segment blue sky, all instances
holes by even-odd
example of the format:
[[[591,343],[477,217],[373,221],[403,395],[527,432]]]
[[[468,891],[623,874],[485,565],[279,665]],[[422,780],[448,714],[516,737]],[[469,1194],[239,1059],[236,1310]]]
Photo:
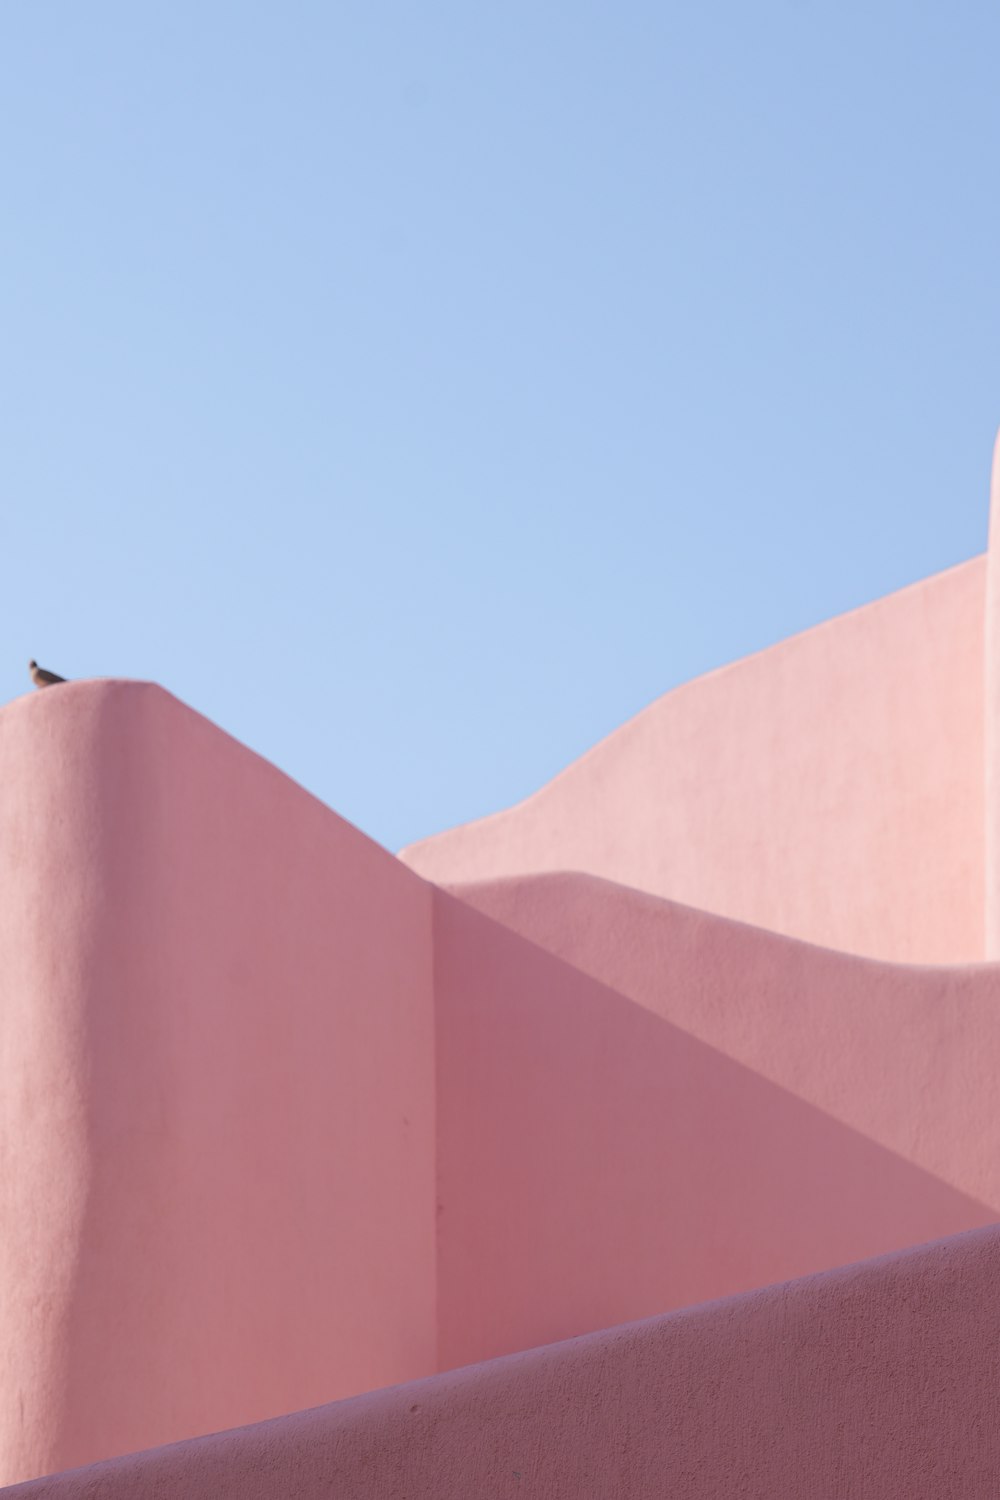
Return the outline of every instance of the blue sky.
[[[995,4],[847,3],[398,3],[41,2],[0,7],[0,466],[0,702],[24,690],[29,655],[69,675],[156,678],[391,848],[520,799],[658,695],[684,680],[983,550],[990,451],[1000,412],[999,9]]]

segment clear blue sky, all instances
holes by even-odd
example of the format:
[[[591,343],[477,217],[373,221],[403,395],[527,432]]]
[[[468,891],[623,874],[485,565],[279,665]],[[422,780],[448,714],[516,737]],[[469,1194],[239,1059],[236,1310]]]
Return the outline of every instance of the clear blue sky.
[[[1000,8],[994,3],[706,3],[468,0],[458,3],[38,0],[0,7],[0,397],[0,701],[24,690],[29,655],[67,674],[153,677],[286,770],[391,848],[518,800],[670,686],[983,550],[991,443],[1000,415]]]

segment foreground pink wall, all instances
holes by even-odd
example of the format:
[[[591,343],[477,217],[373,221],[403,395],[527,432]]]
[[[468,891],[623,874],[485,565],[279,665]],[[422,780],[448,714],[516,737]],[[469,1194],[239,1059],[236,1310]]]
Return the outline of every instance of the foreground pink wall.
[[[985,559],[980,557],[666,694],[518,807],[410,847],[400,857],[427,878],[445,884],[564,869],[582,871],[823,945],[901,962],[945,963],[980,959],[984,952],[984,742],[983,711]]]
[[[153,685],[81,682],[14,702],[0,713],[0,1306],[0,1478],[8,1481],[396,1382],[435,1369],[433,1014],[429,891],[394,860],[276,771]]]
[[[867,1264],[527,1353],[253,1427],[134,1456],[12,1490],[10,1500],[164,1500],[319,1500],[331,1496],[362,1500],[454,1499],[592,1500],[711,1500],[738,1495],[754,1500],[830,1500],[850,1496],[895,1500],[994,1500],[1000,1468],[1000,1423],[997,1416],[997,1349],[1000,1345],[1000,1231],[990,1229]]]
[[[995,1081],[1000,1071],[1000,970],[912,970],[849,958],[581,877],[541,878],[466,891],[466,896],[555,949],[554,929],[563,937],[561,958],[513,935],[442,892],[435,903],[435,976],[438,1022],[438,1192],[440,1357],[445,1368],[817,1270],[1000,1219],[1000,1136]]]
[[[13,703],[0,716],[0,1150],[0,1456],[11,1479],[269,1415],[838,1264],[995,1219],[1000,1211],[998,970],[901,968],[821,950],[590,877],[550,875],[437,892],[264,763],[155,687],[112,682],[75,684]]]

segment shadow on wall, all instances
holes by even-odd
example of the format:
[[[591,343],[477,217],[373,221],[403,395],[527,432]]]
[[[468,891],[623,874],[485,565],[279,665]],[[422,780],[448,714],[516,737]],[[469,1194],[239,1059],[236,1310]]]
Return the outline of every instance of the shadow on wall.
[[[590,876],[564,873],[452,888],[465,903],[852,1128],[974,1198],[1000,1205],[1000,1123],[995,1104],[1000,1052],[1000,965],[917,967],[895,965],[816,947]]]
[[[956,1189],[635,1003],[440,893],[435,908],[439,1178],[439,1360],[445,1369],[790,1278],[994,1222],[1000,1211]]]
[[[996,1351],[1000,1337],[1000,1234],[987,1230],[678,1314],[621,1327],[231,1432],[134,1455],[18,1488],[22,1500],[159,1500],[168,1495],[193,1500],[329,1500],[330,1494],[368,1500],[391,1496],[555,1500],[584,1495],[589,1500],[713,1500],[736,1493],[773,1500],[850,1496],[903,1500],[927,1496],[993,1500],[1000,1463],[1000,1426],[996,1419]]]

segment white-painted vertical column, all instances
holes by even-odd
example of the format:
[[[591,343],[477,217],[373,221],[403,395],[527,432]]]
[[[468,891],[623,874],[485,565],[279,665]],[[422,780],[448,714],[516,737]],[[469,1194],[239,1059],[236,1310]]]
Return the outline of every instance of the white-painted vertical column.
[[[993,456],[991,483],[985,614],[985,690],[984,707],[985,777],[985,958],[992,960],[1000,959],[1000,433],[998,433]]]

